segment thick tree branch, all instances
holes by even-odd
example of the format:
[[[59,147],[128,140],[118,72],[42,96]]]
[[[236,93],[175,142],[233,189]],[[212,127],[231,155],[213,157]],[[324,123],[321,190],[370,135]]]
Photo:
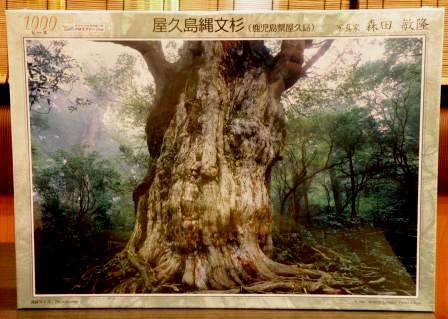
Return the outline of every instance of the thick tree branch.
[[[328,51],[333,42],[333,40],[328,40],[324,42],[317,52],[317,53],[312,56],[305,64],[302,68],[302,72],[304,73]]]
[[[192,68],[200,65],[203,60],[202,56],[203,52],[202,41],[185,41],[183,46],[179,52],[180,56],[179,60],[173,64],[175,71],[178,74],[185,76],[188,76],[192,70]]]
[[[269,75],[270,81],[274,86],[274,94],[279,97],[282,93],[296,83],[299,78],[304,75],[304,72],[302,66],[304,59],[304,55],[303,55],[305,48],[309,47],[311,42],[308,40],[282,40],[281,49],[272,61],[272,69]]]
[[[160,41],[113,41],[111,42],[132,48],[138,51],[143,57],[158,87],[159,88],[165,85],[167,81],[171,81],[179,76],[184,77],[184,73],[190,71],[192,67],[199,64],[202,53],[202,46],[200,41],[186,41],[180,52],[180,57],[178,61],[174,63],[171,63],[166,60],[163,51],[162,45]]]
[[[141,53],[147,65],[149,70],[153,76],[156,83],[160,83],[160,81],[164,81],[167,76],[172,74],[171,72],[174,70],[173,65],[166,60],[163,51],[162,46],[160,41],[112,41],[114,43],[129,47],[134,49]]]

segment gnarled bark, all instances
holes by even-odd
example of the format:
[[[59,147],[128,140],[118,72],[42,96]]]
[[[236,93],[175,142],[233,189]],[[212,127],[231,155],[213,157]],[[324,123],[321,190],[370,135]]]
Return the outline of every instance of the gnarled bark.
[[[149,151],[154,158],[144,181],[134,194],[136,202],[136,220],[134,232],[124,251],[103,268],[90,271],[84,277],[90,284],[92,291],[136,292],[187,291],[265,292],[283,290],[295,292],[334,292],[328,285],[329,278],[322,272],[279,264],[269,258],[272,248],[271,232],[273,219],[270,191],[270,170],[280,156],[285,138],[285,115],[280,100],[281,93],[290,87],[302,76],[303,52],[308,43],[304,41],[283,41],[281,52],[275,57],[271,57],[261,41],[205,41],[201,42],[187,42],[178,62],[171,64],[165,61],[159,64],[161,50],[156,43],[120,42],[140,51],[147,60],[148,67],[156,79],[157,90],[154,107],[150,113],[146,127]]]

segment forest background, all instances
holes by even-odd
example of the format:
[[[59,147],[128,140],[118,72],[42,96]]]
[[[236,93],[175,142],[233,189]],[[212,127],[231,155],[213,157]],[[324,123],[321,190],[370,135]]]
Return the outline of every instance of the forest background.
[[[343,273],[349,278],[357,278],[360,282],[349,293],[415,295],[417,243],[420,119],[422,63],[422,39],[418,38],[335,39],[329,49],[297,83],[282,95],[282,103],[287,115],[287,142],[280,161],[272,168],[271,191],[275,219],[273,231],[274,246],[273,259],[283,263]],[[134,225],[134,207],[132,193],[144,175],[151,160],[147,150],[144,126],[155,92],[154,81],[139,53],[117,44],[82,40],[28,40],[27,46],[28,85],[31,120],[33,166],[36,288],[38,293],[68,293],[76,287],[82,274],[92,266],[106,262],[126,244]],[[165,41],[163,45],[166,60],[176,61],[182,41]],[[308,59],[322,46],[322,40],[315,40],[312,47],[305,51]],[[265,44],[273,52],[278,51],[281,41],[270,41]]]

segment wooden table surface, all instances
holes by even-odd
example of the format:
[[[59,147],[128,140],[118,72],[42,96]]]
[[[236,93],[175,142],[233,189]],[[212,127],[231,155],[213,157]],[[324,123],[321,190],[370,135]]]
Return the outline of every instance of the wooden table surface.
[[[436,310],[437,318],[442,319],[448,319],[448,245],[448,193],[446,194],[439,194],[438,199],[437,228],[437,247],[436,282]]]

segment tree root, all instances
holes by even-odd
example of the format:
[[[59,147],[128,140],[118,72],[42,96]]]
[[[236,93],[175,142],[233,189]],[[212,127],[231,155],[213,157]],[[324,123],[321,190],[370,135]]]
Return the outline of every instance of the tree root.
[[[319,270],[302,268],[292,265],[284,265],[276,262],[265,256],[257,246],[245,249],[221,247],[209,247],[208,254],[198,255],[190,255],[185,257],[181,267],[173,272],[169,265],[164,269],[158,267],[153,269],[128,247],[118,254],[105,265],[94,267],[82,275],[80,279],[81,284],[74,287],[73,291],[80,293],[219,293],[329,293],[342,293],[341,289],[330,286],[340,283],[329,274]],[[167,274],[177,273],[173,278]],[[183,278],[180,282],[174,278]]]
[[[153,288],[153,284],[155,280],[155,276],[153,270],[146,264],[144,262],[135,252],[133,249],[128,249],[127,253],[127,257],[129,261],[138,271],[144,283],[145,287],[147,291],[151,291]]]
[[[74,287],[73,291],[80,293],[166,293],[239,294],[243,293],[255,294],[278,293],[305,294],[381,295],[413,295],[408,291],[396,289],[388,290],[388,279],[382,276],[377,268],[363,265],[359,265],[350,272],[328,271],[319,270],[319,264],[293,265],[288,265],[276,262],[265,255],[257,244],[249,243],[245,245],[208,246],[206,251],[198,252],[181,257],[169,251],[161,255],[160,260],[155,262],[158,266],[153,268],[140,257],[130,245],[104,265],[95,267],[84,273],[80,279],[80,284]],[[338,260],[346,258],[335,251],[332,257]],[[332,262],[331,258],[325,254],[327,258],[321,257],[326,262]]]
[[[134,256],[133,256],[124,250],[112,258],[108,263],[94,267],[85,272],[79,279],[79,283],[72,288],[72,292],[81,293],[128,293],[147,292],[149,287],[151,286],[151,278],[146,271],[145,275],[141,275],[142,267]]]

